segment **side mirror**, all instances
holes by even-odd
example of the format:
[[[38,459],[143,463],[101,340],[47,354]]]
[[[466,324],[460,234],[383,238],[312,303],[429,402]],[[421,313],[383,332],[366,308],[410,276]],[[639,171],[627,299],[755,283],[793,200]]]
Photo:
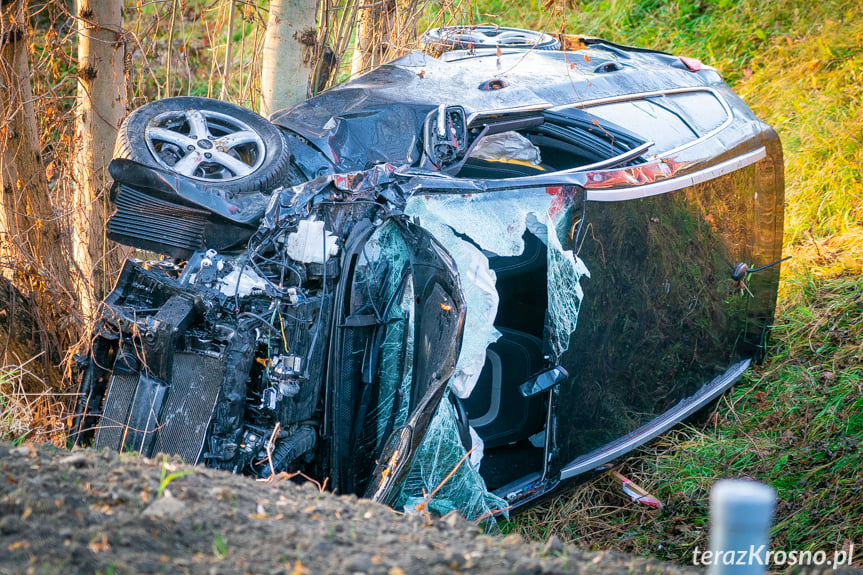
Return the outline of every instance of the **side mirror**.
[[[520,392],[525,398],[530,397],[546,391],[568,378],[568,372],[561,366],[555,366],[538,374],[530,379],[519,387]]]
[[[426,118],[423,136],[425,153],[430,163],[440,170],[459,161],[466,152],[467,148],[467,123],[466,112],[462,106],[448,106],[441,104],[437,109],[432,111]]]

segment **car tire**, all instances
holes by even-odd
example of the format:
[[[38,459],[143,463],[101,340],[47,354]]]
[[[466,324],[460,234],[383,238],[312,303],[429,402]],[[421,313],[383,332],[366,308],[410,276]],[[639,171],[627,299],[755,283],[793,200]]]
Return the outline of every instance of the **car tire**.
[[[130,159],[146,165],[171,171],[231,193],[269,192],[280,184],[290,168],[290,155],[286,141],[280,129],[256,113],[231,103],[202,97],[177,97],[155,101],[134,110],[121,125],[116,142],[115,157]]]
[[[540,50],[556,50],[560,48],[559,40],[548,34],[540,32],[517,28],[501,27],[490,25],[478,25],[474,26],[450,26],[431,29],[424,33],[419,41],[420,49],[435,56],[451,50],[469,50],[495,48],[535,49]]]

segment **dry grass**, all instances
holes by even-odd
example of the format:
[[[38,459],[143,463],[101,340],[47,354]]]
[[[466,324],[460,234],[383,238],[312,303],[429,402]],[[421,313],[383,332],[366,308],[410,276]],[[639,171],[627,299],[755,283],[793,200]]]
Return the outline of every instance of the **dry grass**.
[[[39,377],[28,370],[28,365],[39,357],[38,356],[21,365],[0,367],[0,440],[19,442],[26,440],[64,446],[66,442],[66,422],[68,414],[68,397],[57,393],[42,381],[42,390],[35,392],[26,390],[24,381],[25,377],[31,382]]]

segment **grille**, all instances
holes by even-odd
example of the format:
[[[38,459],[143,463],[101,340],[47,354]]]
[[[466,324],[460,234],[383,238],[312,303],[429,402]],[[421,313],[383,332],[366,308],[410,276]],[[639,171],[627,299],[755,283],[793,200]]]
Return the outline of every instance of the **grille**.
[[[201,455],[224,376],[224,367],[221,360],[187,353],[177,353],[174,358],[172,381],[160,418],[162,424],[158,430],[153,451],[179,455],[188,463],[198,463]]]
[[[136,392],[139,376],[136,372],[135,374],[115,374],[110,379],[102,416],[97,428],[94,440],[94,447],[98,449],[106,447],[116,451],[120,450],[121,443],[125,434],[130,409]]]
[[[175,257],[185,258],[191,253],[202,248],[204,244],[204,232],[207,221],[207,212],[178,205],[146,194],[125,185],[120,185],[114,200],[117,210],[107,222],[107,233],[109,238],[125,245],[155,251]]]

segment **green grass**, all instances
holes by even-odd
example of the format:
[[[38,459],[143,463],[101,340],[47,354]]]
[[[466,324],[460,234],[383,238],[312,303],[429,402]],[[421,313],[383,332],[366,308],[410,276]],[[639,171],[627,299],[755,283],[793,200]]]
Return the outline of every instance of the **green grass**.
[[[176,478],[192,474],[192,471],[188,470],[175,471],[168,474],[169,469],[168,456],[164,454],[160,475],[160,482],[157,493],[157,498],[162,497],[169,484]]]
[[[863,7],[855,2],[806,3],[790,0],[766,3],[752,1],[676,2],[625,0],[587,2],[551,15],[537,7],[510,9],[503,3],[491,0],[480,3],[487,22],[557,29],[562,23],[566,33],[581,33],[698,58],[716,67],[757,113],[778,130],[785,150],[786,190],[785,253],[794,257],[784,268],[771,352],[765,364],[750,371],[710,412],[666,435],[622,463],[621,471],[666,503],[658,512],[632,503],[610,477],[603,477],[516,519],[505,527],[536,540],[553,534],[586,548],[628,551],[684,563],[692,561],[692,549],[707,545],[709,487],[719,478],[753,478],[776,488],[778,500],[772,543],[774,549],[833,550],[863,540],[863,410],[863,151]]]
[[[229,550],[226,538],[216,530],[212,530],[213,535],[212,552],[216,559],[224,559],[228,554]]]

